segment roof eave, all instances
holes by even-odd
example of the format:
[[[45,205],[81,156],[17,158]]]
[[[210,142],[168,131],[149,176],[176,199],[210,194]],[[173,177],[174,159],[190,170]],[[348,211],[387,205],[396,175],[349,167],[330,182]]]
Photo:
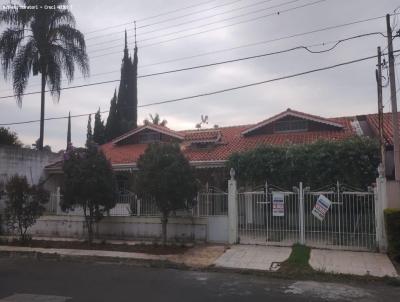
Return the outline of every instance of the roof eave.
[[[344,126],[338,123],[323,119],[306,115],[303,115],[299,113],[291,111],[286,111],[284,112],[279,114],[260,123],[259,123],[252,127],[241,132],[242,135],[244,136],[256,130],[274,122],[284,117],[289,116],[293,116],[320,123],[328,125],[342,129],[344,128]]]

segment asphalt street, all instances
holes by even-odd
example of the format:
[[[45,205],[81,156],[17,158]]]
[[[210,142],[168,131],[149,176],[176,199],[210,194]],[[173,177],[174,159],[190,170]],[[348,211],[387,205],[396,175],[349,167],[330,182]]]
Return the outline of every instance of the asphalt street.
[[[323,283],[310,281],[294,281],[240,274],[188,271],[169,269],[137,267],[124,264],[96,263],[87,263],[67,261],[26,259],[16,258],[0,258],[0,301],[13,301],[17,302],[34,301],[56,302],[61,301],[94,301],[98,302],[105,301],[194,301],[264,301],[371,301],[399,301],[400,293],[400,288],[382,284],[348,284]]]

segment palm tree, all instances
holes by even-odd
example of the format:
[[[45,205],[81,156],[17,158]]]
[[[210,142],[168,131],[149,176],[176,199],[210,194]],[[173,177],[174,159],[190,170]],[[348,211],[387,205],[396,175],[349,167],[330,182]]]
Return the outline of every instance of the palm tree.
[[[41,104],[39,149],[43,149],[45,102],[46,83],[48,85],[52,96],[58,103],[60,95],[62,75],[64,73],[69,83],[74,79],[75,63],[85,77],[89,75],[89,63],[83,34],[75,28],[75,19],[69,10],[60,8],[60,6],[68,6],[68,0],[20,0],[22,5],[31,6],[37,6],[37,9],[23,9],[13,8],[0,11],[0,25],[5,24],[9,26],[0,36],[0,62],[2,66],[5,79],[12,74],[13,86],[18,106],[22,107],[22,98],[30,76],[41,74]],[[56,6],[56,9],[45,9],[44,6]]]
[[[158,113],[157,112],[154,116],[151,114],[149,114],[150,119],[146,118],[144,121],[145,126],[146,125],[151,124],[160,125],[165,127],[167,123],[167,120],[163,119],[161,122],[161,119]]]

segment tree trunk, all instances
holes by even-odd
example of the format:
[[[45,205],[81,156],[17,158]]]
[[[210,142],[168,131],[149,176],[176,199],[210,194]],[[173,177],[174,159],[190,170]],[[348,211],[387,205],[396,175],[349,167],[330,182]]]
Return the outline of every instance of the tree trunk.
[[[164,213],[161,219],[162,227],[162,242],[164,246],[166,245],[167,241],[167,231],[168,215]]]
[[[83,207],[84,211],[85,221],[87,229],[88,235],[88,240],[89,246],[92,242],[93,240],[93,236],[92,219],[92,212],[90,208],[89,209],[89,213],[87,213],[87,209],[88,210],[86,206]]]
[[[40,132],[39,141],[37,147],[39,150],[43,150],[44,140],[44,125],[45,105],[45,93],[46,79],[46,75],[42,70],[41,77],[41,103],[40,122]]]

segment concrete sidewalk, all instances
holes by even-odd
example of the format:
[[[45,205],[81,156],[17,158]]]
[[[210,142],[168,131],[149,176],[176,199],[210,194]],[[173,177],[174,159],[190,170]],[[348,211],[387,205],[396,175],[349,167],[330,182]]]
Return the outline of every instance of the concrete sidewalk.
[[[314,270],[332,273],[343,274],[348,274],[362,276],[370,275],[376,277],[382,277],[386,276],[393,277],[398,277],[397,273],[392,263],[386,254],[367,252],[337,251],[339,250],[324,250],[312,249],[309,263]]]
[[[383,254],[368,252],[356,252],[348,251],[326,250],[312,249],[311,252],[309,263],[314,270],[330,273],[380,277],[388,276],[391,277],[398,277],[395,268],[387,255]],[[215,261],[215,265],[222,268],[245,269],[265,271],[274,271],[279,270],[279,263],[288,259],[292,249],[289,247],[263,246],[255,245],[234,245]]]
[[[262,246],[258,245],[234,245],[215,261],[215,266],[223,268],[246,269],[266,271],[276,271],[279,267],[278,263],[285,261],[290,256],[291,248],[289,247]]]

